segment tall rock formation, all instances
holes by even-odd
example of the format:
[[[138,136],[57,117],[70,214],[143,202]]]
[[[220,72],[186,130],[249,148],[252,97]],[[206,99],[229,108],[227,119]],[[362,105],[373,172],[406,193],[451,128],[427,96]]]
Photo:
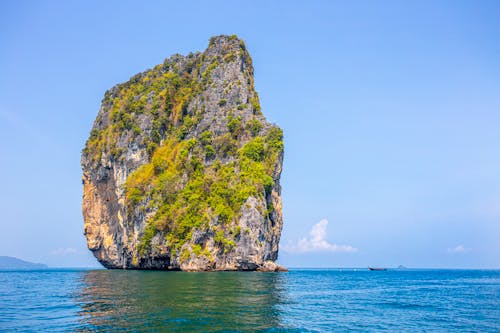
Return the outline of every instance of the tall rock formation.
[[[174,55],[152,69],[134,76],[127,82],[117,85],[106,92],[89,138],[82,153],[84,230],[89,248],[102,265],[108,268],[141,269],[222,270],[279,270],[279,266],[274,263],[278,255],[278,245],[282,227],[281,187],[279,181],[282,168],[283,152],[282,130],[267,122],[260,109],[259,99],[254,87],[252,62],[243,42],[235,36],[218,36],[212,38],[207,49],[187,56]]]

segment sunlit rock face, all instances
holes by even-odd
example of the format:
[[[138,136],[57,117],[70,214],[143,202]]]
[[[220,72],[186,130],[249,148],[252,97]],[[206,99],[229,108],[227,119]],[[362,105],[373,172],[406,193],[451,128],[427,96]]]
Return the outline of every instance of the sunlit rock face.
[[[262,114],[254,83],[252,62],[243,42],[235,36],[218,36],[212,38],[206,50],[185,56],[174,55],[152,69],[136,75],[127,82],[115,86],[106,92],[88,140],[82,153],[84,230],[89,248],[101,264],[108,268],[184,270],[254,270],[275,271],[283,268],[274,263],[278,255],[278,245],[282,227],[282,212],[280,179],[283,157],[283,135],[281,129],[269,123]]]

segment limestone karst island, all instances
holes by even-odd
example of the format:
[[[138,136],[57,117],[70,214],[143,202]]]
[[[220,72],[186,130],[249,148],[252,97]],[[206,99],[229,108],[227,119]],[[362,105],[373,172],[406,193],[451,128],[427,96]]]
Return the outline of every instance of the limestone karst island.
[[[282,226],[282,212],[280,178],[284,150],[282,130],[265,119],[255,90],[252,61],[243,41],[234,36],[218,36],[210,39],[208,47],[204,52],[191,53],[186,56],[174,55],[155,67],[132,77],[129,81],[115,86],[107,91],[82,154],[84,230],[89,248],[101,264],[108,268],[201,271],[224,270],[249,270],[276,271],[284,269],[275,263]]]

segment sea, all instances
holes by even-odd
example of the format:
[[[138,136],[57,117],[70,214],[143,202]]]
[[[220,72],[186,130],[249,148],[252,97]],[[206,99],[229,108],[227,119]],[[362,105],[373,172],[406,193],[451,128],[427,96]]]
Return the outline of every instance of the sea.
[[[228,272],[195,273],[179,272],[65,269],[26,271],[0,271],[0,332],[500,332],[500,270],[424,270],[398,269],[383,271],[370,271],[366,269],[292,269],[285,273]]]

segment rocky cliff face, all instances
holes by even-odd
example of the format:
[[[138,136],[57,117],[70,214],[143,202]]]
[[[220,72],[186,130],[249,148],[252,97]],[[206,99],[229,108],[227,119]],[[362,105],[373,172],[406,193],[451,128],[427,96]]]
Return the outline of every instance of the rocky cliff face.
[[[282,130],[264,119],[254,85],[252,62],[243,42],[234,36],[212,37],[207,50],[186,56],[174,55],[152,69],[136,75],[127,82],[116,86],[107,91],[82,155],[84,228],[88,246],[100,263],[109,268],[144,269],[218,270],[277,270],[278,244],[282,227],[281,189],[279,181],[282,168],[283,152]]]

